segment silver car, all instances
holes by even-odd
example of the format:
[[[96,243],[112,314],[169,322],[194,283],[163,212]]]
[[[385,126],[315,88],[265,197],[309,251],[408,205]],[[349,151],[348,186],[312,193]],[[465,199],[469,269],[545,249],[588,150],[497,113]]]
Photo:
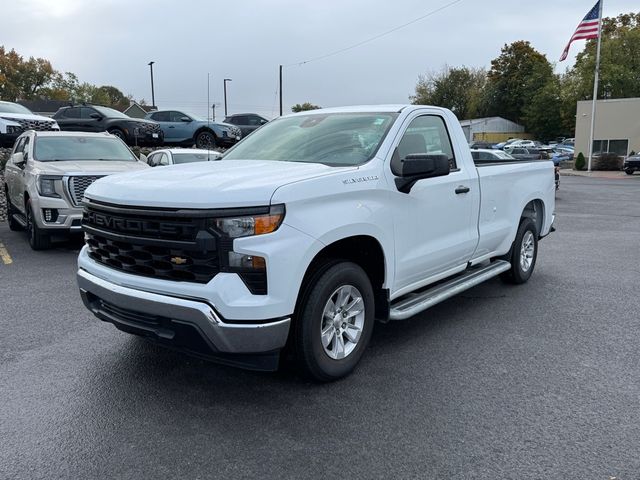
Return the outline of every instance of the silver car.
[[[35,250],[49,248],[52,239],[67,236],[71,233],[82,231],[82,201],[85,189],[96,180],[110,174],[133,171],[148,168],[147,164],[138,160],[121,139],[107,133],[63,132],[45,132],[27,131],[18,137],[11,155],[6,164],[4,175],[8,222],[11,230],[27,230],[30,246]]]

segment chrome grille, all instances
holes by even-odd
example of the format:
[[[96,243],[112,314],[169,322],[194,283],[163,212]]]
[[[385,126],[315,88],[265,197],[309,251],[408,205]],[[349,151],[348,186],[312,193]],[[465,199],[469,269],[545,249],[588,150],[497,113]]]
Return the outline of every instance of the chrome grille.
[[[14,122],[19,123],[21,127],[25,130],[50,131],[54,130],[55,121],[46,120],[32,120],[19,118],[15,118],[3,117],[5,119]]]
[[[69,192],[71,196],[73,202],[77,207],[81,204],[84,193],[89,186],[98,179],[103,177],[101,176],[74,176],[69,178]]]

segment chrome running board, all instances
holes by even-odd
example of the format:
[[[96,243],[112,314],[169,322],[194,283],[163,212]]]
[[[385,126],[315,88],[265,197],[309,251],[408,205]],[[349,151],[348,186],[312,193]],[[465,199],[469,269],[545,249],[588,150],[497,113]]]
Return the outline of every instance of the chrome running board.
[[[503,260],[497,260],[485,266],[471,269],[465,273],[446,282],[419,293],[410,293],[400,298],[396,303],[392,303],[390,310],[390,320],[405,320],[439,303],[510,269],[512,265],[508,262]]]

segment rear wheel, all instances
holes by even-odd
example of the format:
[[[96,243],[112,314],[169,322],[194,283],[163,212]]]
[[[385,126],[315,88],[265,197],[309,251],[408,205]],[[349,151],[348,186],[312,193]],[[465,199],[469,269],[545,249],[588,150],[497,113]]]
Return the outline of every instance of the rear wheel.
[[[215,139],[215,135],[210,131],[200,131],[196,136],[195,142],[198,149],[211,149],[215,148],[216,144]]]
[[[30,246],[34,250],[42,250],[50,248],[50,238],[48,234],[43,232],[37,225],[35,221],[31,200],[27,200],[26,209],[27,231]]]
[[[502,274],[502,278],[509,283],[520,284],[527,282],[531,276],[535,267],[537,256],[538,247],[537,230],[536,225],[532,219],[528,218],[523,218],[520,223],[515,240],[507,257],[511,264],[511,269]]]
[[[295,320],[294,331],[297,360],[304,373],[316,380],[324,382],[336,380],[351,373],[362,357],[371,337],[374,320],[374,293],[369,278],[361,267],[351,262],[341,262],[331,266],[315,278],[307,290],[306,297]]]

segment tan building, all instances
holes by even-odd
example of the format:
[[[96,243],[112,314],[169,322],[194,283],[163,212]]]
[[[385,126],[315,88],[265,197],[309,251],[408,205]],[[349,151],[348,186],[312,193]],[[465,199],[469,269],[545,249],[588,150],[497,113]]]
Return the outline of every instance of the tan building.
[[[596,118],[594,134],[594,154],[602,152],[612,152],[622,156],[628,155],[631,151],[640,152],[640,98],[626,98],[623,99],[598,100],[596,106]],[[575,138],[575,151],[576,155],[581,152],[588,158],[592,105],[592,101],[579,101],[577,107]]]

